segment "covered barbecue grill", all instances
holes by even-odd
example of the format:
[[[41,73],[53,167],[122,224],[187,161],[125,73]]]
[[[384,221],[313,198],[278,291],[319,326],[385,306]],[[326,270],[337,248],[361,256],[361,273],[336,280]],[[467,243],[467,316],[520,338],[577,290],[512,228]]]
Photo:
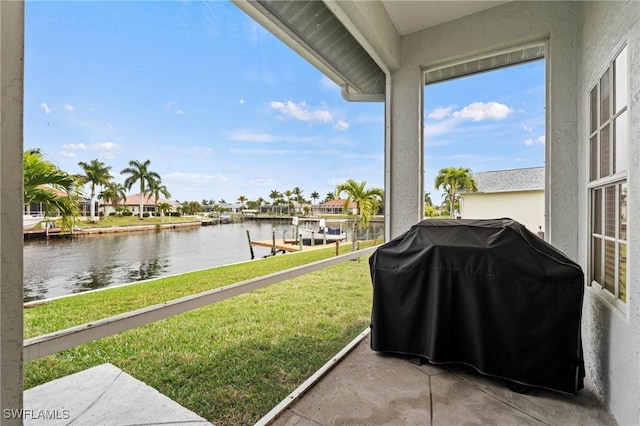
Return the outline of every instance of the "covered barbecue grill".
[[[373,303],[371,327],[371,346],[373,350],[423,357],[434,363],[462,363],[473,367],[481,373],[505,379],[516,384],[575,394],[583,387],[584,371],[580,328],[583,293],[583,274],[580,266],[517,222],[509,219],[481,220],[460,220],[425,220],[415,225],[404,234],[378,248],[370,260],[373,289]]]

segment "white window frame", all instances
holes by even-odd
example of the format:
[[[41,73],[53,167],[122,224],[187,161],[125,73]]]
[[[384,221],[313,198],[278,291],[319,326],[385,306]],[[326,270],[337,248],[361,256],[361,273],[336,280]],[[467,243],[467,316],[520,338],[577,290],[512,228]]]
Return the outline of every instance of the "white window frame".
[[[622,313],[628,313],[629,282],[628,278],[629,262],[625,262],[625,302],[619,298],[620,292],[620,247],[624,246],[628,258],[629,248],[629,236],[628,228],[624,239],[620,238],[620,193],[622,186],[626,186],[626,196],[628,201],[630,188],[628,182],[629,156],[629,140],[627,135],[626,151],[625,155],[626,161],[625,170],[613,173],[600,178],[601,149],[600,140],[601,132],[604,127],[609,126],[612,147],[615,147],[616,137],[615,125],[616,121],[622,114],[627,113],[626,134],[629,135],[630,120],[628,113],[630,91],[629,86],[629,52],[625,41],[619,48],[603,69],[597,74],[586,95],[587,101],[587,170],[588,234],[588,276],[587,282],[599,297]],[[611,242],[615,243],[614,264],[614,291],[607,290],[604,285],[593,279],[594,260],[593,255],[593,237],[603,240],[600,258],[602,275],[604,275],[605,261],[604,242]],[[626,99],[623,107],[615,111],[615,97],[616,91],[614,62],[620,58],[623,51],[626,55]],[[611,72],[610,83],[610,116],[603,124],[600,115],[601,109],[600,88],[601,78],[609,71]],[[606,236],[606,221],[605,216],[606,208],[605,189],[609,187],[614,187],[615,237]],[[594,233],[594,195],[596,190],[602,191],[600,218],[600,233]],[[598,138],[597,147],[596,177],[591,181],[592,163],[591,139],[596,134]],[[591,93],[595,89],[597,93],[596,116],[597,125],[595,130],[591,132]],[[614,149],[609,154],[610,170],[615,170],[616,161]],[[624,207],[628,216],[628,206]]]

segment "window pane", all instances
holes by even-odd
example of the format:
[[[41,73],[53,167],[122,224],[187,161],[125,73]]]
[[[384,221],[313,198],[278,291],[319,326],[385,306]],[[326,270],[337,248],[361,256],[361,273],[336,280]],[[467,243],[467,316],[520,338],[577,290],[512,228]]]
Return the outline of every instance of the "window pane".
[[[598,189],[593,192],[593,196],[592,223],[593,233],[602,234],[602,189]]]
[[[627,237],[627,185],[628,184],[624,183],[619,186],[619,239],[626,241]]]
[[[611,155],[610,151],[610,125],[608,125],[602,129],[600,133],[600,177],[606,177],[611,174],[610,165],[610,159]]]
[[[616,292],[615,291],[615,283],[614,281],[616,264],[615,261],[615,243],[611,241],[605,241],[605,254],[604,259],[605,263],[604,274],[604,288],[612,293]]]
[[[592,240],[592,250],[591,269],[592,273],[591,280],[596,282],[600,284],[602,281],[602,239],[594,237]]]
[[[590,140],[590,181],[598,179],[598,172],[597,168],[599,156],[598,155],[598,147],[597,142],[598,138],[596,133]]]
[[[605,235],[611,237],[615,237],[616,226],[615,203],[616,199],[615,194],[615,186],[609,186],[605,188]]]
[[[604,75],[600,78],[600,124],[604,124],[608,120],[610,116],[610,73],[611,68],[608,68]]]
[[[614,130],[615,132],[614,139],[615,173],[627,170],[628,130],[627,122],[628,116],[626,110],[621,115],[616,118]]]
[[[627,249],[626,244],[619,244],[619,262],[618,266],[619,270],[619,277],[618,281],[619,285],[618,290],[619,292],[618,297],[621,301],[626,302],[626,251]]]
[[[598,110],[597,93],[597,86],[591,90],[590,95],[590,133],[593,133],[597,129],[598,125],[597,114]]]
[[[614,110],[616,113],[627,105],[628,89],[627,47],[625,47],[614,61],[615,97],[614,95],[615,108]]]

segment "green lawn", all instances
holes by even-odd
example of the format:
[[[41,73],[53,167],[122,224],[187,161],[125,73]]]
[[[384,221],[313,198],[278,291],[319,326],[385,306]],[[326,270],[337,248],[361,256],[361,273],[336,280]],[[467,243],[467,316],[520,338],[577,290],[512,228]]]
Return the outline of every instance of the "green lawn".
[[[149,217],[141,219],[136,215],[131,216],[123,216],[119,217],[113,216],[107,216],[106,218],[98,220],[96,215],[96,223],[90,223],[89,220],[77,222],[76,226],[79,226],[84,228],[91,227],[127,226],[136,225],[148,225],[164,223],[176,223],[191,222],[195,221],[194,216],[188,216],[174,217],[170,216],[160,217]]]
[[[369,324],[372,292],[367,260],[350,261],[193,311],[27,363],[24,370],[25,389],[105,362],[110,362],[217,425],[252,424],[265,414],[350,341]],[[278,256],[242,264],[230,265],[110,290],[63,299],[25,310],[25,337],[31,337],[179,297],[330,257],[334,249],[327,249]]]

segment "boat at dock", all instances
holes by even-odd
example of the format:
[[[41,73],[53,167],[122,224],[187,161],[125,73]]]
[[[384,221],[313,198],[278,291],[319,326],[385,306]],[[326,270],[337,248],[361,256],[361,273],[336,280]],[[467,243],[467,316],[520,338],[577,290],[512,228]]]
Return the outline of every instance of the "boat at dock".
[[[328,221],[323,218],[302,218],[294,217],[292,223],[296,228],[297,235],[304,245],[326,244],[331,243],[345,241],[347,237],[344,227],[346,220],[336,220]],[[334,226],[328,226],[329,222]]]
[[[24,216],[23,214],[23,230],[29,229],[33,227],[43,220],[44,220],[44,216],[40,215],[29,215],[25,214]]]

